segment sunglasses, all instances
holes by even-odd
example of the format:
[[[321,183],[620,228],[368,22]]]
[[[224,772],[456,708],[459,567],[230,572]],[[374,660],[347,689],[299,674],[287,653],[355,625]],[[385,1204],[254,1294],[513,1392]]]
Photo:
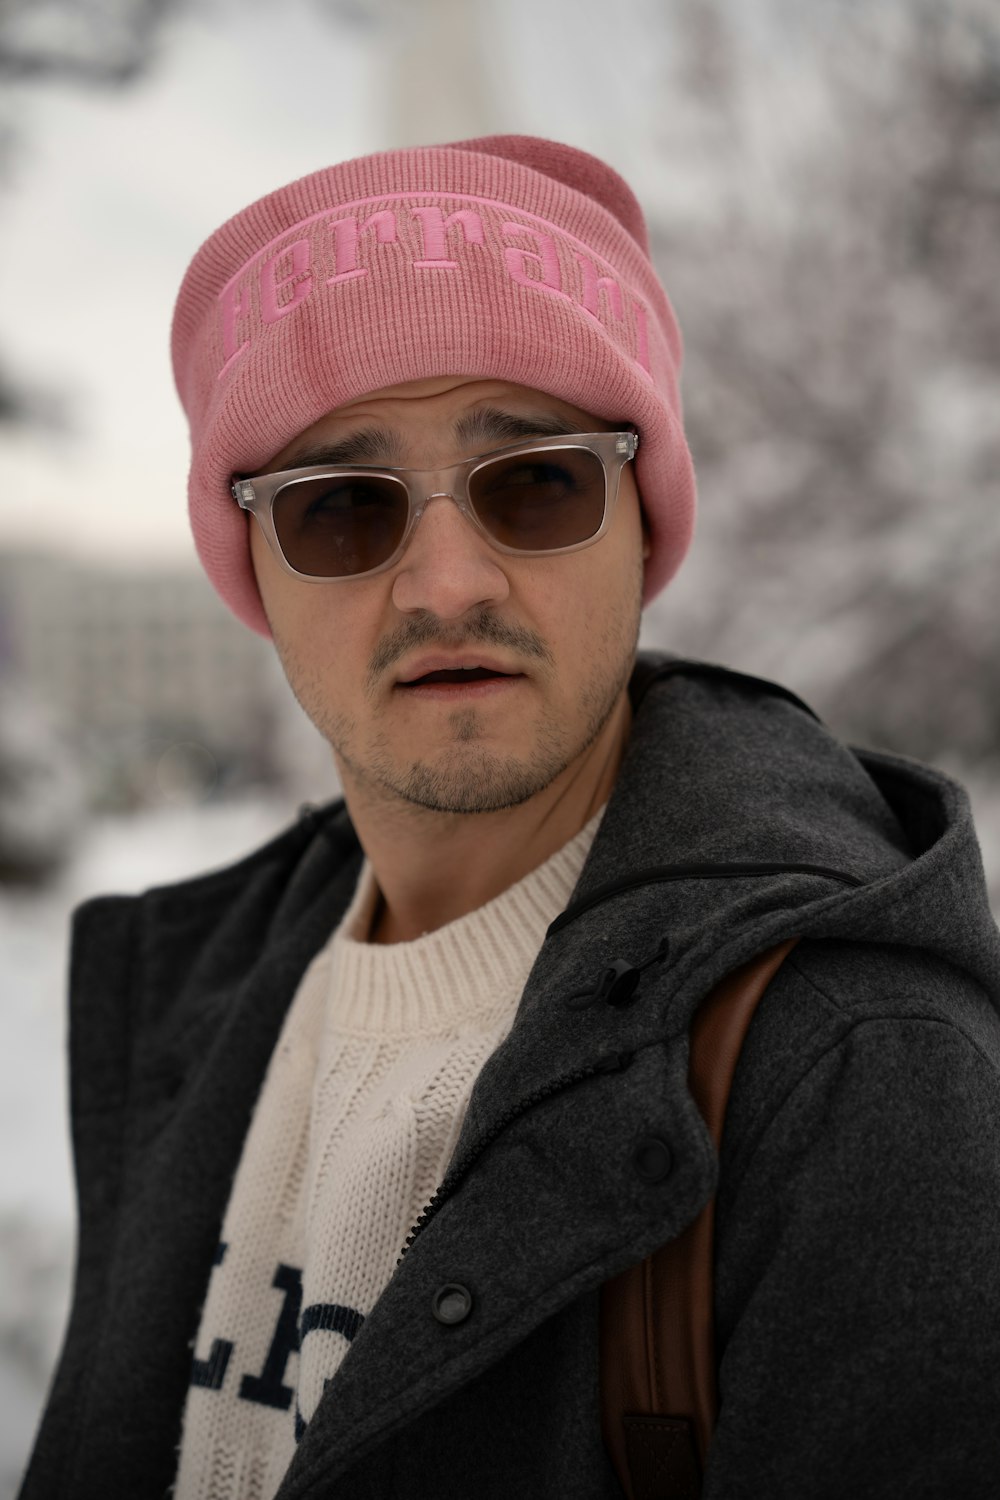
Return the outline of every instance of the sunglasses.
[[[497,550],[521,557],[578,551],[598,541],[608,528],[617,498],[622,467],[636,455],[639,439],[631,430],[544,438],[503,447],[440,470],[361,467],[307,467],[232,481],[231,494],[241,508],[253,514],[281,566],[298,578],[324,581],[367,577],[392,567],[403,554],[414,529],[431,499],[443,496],[452,499],[462,514]]]

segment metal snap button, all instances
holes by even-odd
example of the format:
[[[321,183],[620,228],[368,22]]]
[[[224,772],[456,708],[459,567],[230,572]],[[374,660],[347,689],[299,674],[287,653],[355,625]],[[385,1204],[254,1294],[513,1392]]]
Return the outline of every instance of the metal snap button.
[[[672,1168],[672,1154],[669,1144],[661,1137],[654,1135],[645,1135],[640,1138],[633,1147],[631,1159],[633,1167],[637,1174],[644,1182],[653,1183],[661,1181],[668,1176]]]
[[[462,1322],[468,1317],[472,1309],[473,1299],[468,1288],[460,1284],[446,1284],[436,1291],[432,1300],[432,1311],[435,1318],[443,1324],[452,1325]]]

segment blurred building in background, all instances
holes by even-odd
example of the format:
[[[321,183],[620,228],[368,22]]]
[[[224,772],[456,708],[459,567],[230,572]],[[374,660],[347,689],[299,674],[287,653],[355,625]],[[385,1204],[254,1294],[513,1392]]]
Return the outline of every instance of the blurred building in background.
[[[190,790],[205,793],[239,784],[272,782],[280,777],[275,738],[274,651],[233,619],[201,575],[192,569],[108,568],[69,557],[15,552],[0,556],[0,672],[30,684],[34,695],[58,717],[59,726],[78,748],[93,805],[114,809],[146,802],[161,792]]]
[[[64,555],[12,550],[0,554],[0,865],[42,873],[70,843],[78,819],[89,812],[121,812],[249,794],[302,794],[334,790],[329,754],[291,697],[272,646],[242,626],[223,605],[202,574],[192,568],[110,567]]]

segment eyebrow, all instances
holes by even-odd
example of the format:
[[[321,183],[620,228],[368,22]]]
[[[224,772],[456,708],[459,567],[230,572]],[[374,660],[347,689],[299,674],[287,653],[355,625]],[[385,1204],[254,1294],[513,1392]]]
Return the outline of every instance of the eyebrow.
[[[453,432],[456,441],[463,446],[495,442],[513,442],[534,437],[572,435],[581,430],[570,421],[550,414],[514,414],[495,407],[484,407],[465,414],[454,423]],[[310,446],[293,453],[285,462],[285,467],[333,466],[363,464],[380,464],[399,465],[404,452],[403,439],[393,430],[377,424],[360,429],[337,442]]]

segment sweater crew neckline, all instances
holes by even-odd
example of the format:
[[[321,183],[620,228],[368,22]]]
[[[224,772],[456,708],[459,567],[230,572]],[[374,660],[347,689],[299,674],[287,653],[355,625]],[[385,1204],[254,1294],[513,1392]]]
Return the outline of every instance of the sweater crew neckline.
[[[552,921],[568,904],[605,811],[606,803],[575,837],[534,870],[482,907],[416,939],[384,946],[366,941],[381,894],[369,859],[364,860],[353,899],[331,939],[331,994],[337,994],[337,1015],[329,1018],[338,1030],[361,1034],[431,1035],[479,1025],[510,1007],[510,994],[519,995]]]

